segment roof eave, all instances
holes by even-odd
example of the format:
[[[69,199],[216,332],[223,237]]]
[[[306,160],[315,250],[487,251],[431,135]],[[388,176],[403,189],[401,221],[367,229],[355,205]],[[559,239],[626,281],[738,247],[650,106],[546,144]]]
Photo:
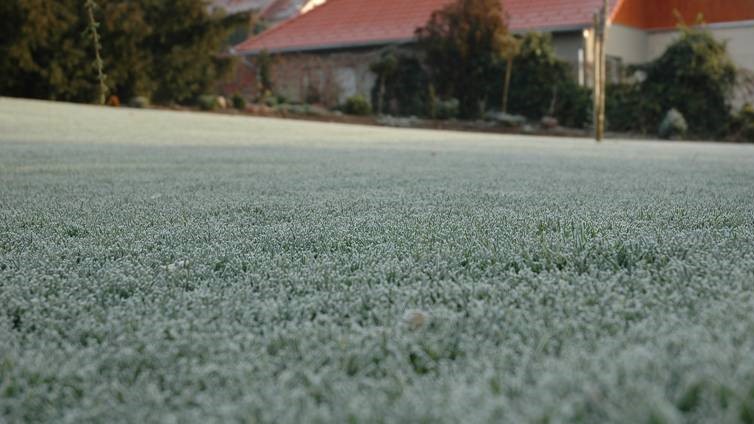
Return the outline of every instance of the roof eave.
[[[560,32],[571,32],[584,30],[592,27],[592,23],[581,23],[577,24],[561,25],[556,26],[540,27],[523,27],[512,29],[510,30],[515,34],[523,34],[529,32],[559,33]]]
[[[305,46],[295,46],[280,48],[273,48],[269,49],[261,48],[254,48],[246,50],[241,50],[235,49],[233,54],[237,56],[254,56],[259,54],[264,51],[273,54],[296,53],[310,52],[332,50],[339,50],[357,48],[380,46],[395,44],[405,44],[415,42],[414,38],[403,38],[399,39],[388,39],[374,40],[359,42],[353,42],[339,43]]]
[[[233,49],[232,54],[238,56],[255,56],[266,50],[269,53],[276,54],[295,53],[314,52],[318,51],[337,50],[378,46],[394,44],[407,44],[416,42],[415,37],[409,38],[385,39],[357,42],[349,42],[318,45],[303,45],[280,48],[273,48],[267,49],[263,48],[239,49]],[[523,27],[512,29],[513,33],[519,34],[532,31],[552,33],[573,32],[591,28],[591,23],[581,23],[548,27],[530,28]]]

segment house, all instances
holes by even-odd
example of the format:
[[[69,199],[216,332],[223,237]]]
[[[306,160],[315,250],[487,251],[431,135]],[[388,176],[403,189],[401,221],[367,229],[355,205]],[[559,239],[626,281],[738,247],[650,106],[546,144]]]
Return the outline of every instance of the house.
[[[368,68],[387,46],[411,46],[415,41],[415,30],[426,23],[433,11],[440,9],[453,0],[330,0],[323,5],[277,26],[234,47],[233,53],[242,57],[245,64],[236,75],[237,89],[253,96],[255,90],[253,57],[264,51],[276,55],[273,73],[275,89],[287,98],[300,101],[315,99],[329,105],[334,105],[355,94],[369,95],[376,78]],[[730,53],[739,66],[754,70],[754,0],[609,0],[609,26],[606,49],[612,79],[619,79],[621,66],[646,62],[661,54],[677,34],[678,15],[691,24],[702,14],[709,30],[720,39],[727,41]],[[515,32],[539,31],[551,33],[556,54],[573,65],[575,78],[583,85],[591,85],[593,25],[594,13],[603,5],[603,0],[501,0],[509,18],[510,29]]]

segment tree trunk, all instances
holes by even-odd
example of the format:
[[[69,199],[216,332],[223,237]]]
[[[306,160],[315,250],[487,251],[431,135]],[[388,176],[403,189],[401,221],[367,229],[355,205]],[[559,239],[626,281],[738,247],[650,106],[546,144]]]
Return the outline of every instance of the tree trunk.
[[[503,97],[502,108],[502,113],[507,113],[508,105],[509,89],[512,71],[513,61],[513,57],[507,59],[506,71],[504,85]]]
[[[384,99],[386,87],[385,79],[386,80],[385,76],[381,76],[380,79],[380,85],[378,97],[378,105],[377,109],[378,115],[382,115],[383,109]]]

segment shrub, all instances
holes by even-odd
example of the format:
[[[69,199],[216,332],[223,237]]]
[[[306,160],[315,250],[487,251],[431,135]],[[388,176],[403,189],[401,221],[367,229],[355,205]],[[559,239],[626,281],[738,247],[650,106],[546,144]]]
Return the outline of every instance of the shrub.
[[[728,55],[725,43],[718,41],[706,30],[681,27],[681,36],[656,60],[636,68],[645,74],[644,81],[636,84],[608,89],[607,103],[608,125],[615,130],[648,133],[658,127],[669,109],[675,109],[685,117],[688,123],[688,132],[695,137],[723,137],[730,126],[730,106],[728,102],[735,86],[737,71]]]
[[[272,67],[274,62],[274,58],[267,50],[263,50],[255,59],[255,63],[257,67],[258,91],[262,93],[267,92],[271,92],[273,89],[272,74]]]
[[[430,103],[428,90],[429,82],[429,77],[420,60],[413,55],[397,54],[391,51],[385,54],[379,61],[372,64],[371,69],[378,77],[378,83],[374,85],[372,92],[372,103],[378,113],[385,113],[402,116],[424,116],[429,113],[428,108]]]
[[[513,64],[513,69],[511,77],[511,87],[509,95],[509,107],[510,111],[521,114],[531,119],[535,120],[549,114],[553,98],[556,93],[558,84],[569,77],[568,73],[567,64],[557,59],[550,34],[534,33],[528,33],[521,40],[520,52]],[[502,93],[502,81],[498,81],[494,91]],[[499,76],[504,74],[504,64],[500,61],[499,68]]]
[[[341,108],[344,113],[352,115],[364,116],[369,115],[373,112],[370,104],[368,100],[364,97],[360,95],[356,95],[348,98]]]
[[[132,98],[129,102],[129,106],[133,108],[146,108],[150,106],[150,99],[144,96],[137,96]]]
[[[438,100],[435,105],[434,109],[436,114],[436,119],[450,119],[457,118],[460,113],[460,103],[458,99],[450,99],[448,100]]]
[[[519,53],[513,61],[511,80],[508,102],[508,110],[512,113],[521,114],[532,120],[538,120],[544,116],[555,116],[563,126],[582,128],[591,121],[592,102],[590,89],[578,86],[568,63],[557,58],[550,34],[528,33],[520,39]],[[490,88],[494,93],[503,93],[503,80],[506,64],[501,60],[498,64],[498,76]],[[501,98],[493,97],[491,104],[496,107],[501,106]]]
[[[246,106],[246,101],[242,96],[238,94],[234,94],[231,99],[231,102],[234,109],[241,110],[241,111],[245,110]]]
[[[725,43],[719,42],[708,31],[682,27],[680,39],[670,46],[661,57],[645,66],[647,76],[642,85],[643,95],[655,102],[658,107],[651,111],[659,114],[649,117],[659,122],[665,110],[676,108],[690,123],[689,131],[698,136],[723,136],[729,120],[731,110],[728,101],[732,94],[736,79],[736,69],[728,55]]]
[[[555,98],[553,114],[559,121],[560,125],[575,128],[585,128],[592,120],[592,116],[593,106],[591,89],[580,86],[571,79],[567,79],[556,86],[557,90]]]
[[[606,117],[607,125],[611,130],[621,132],[637,132],[646,134],[653,130],[650,115],[654,114],[653,110],[658,106],[648,100],[642,93],[641,84],[612,84],[607,86],[606,91]]]
[[[749,142],[754,142],[754,106],[747,103],[741,109],[733,118],[731,123],[730,134],[732,141]]]
[[[641,83],[609,86],[607,93],[607,118],[609,129],[626,132],[631,131],[646,134],[661,126],[668,110],[676,109],[687,122],[687,134],[697,137],[723,137],[728,129],[733,128],[728,100],[731,96],[735,85],[737,72],[727,53],[726,44],[717,41],[708,31],[681,27],[681,37],[669,47],[661,57],[649,63],[635,68],[646,75]]]
[[[688,125],[683,115],[675,109],[669,110],[660,124],[658,131],[659,136],[664,139],[680,139],[686,136]]]
[[[376,106],[376,110],[378,114],[382,114],[385,110],[384,108],[387,92],[387,84],[398,71],[398,60],[393,52],[390,51],[383,54],[380,59],[370,65],[370,71],[374,73],[377,77],[377,83],[374,85],[372,94],[373,102]]]
[[[273,95],[270,91],[261,92],[257,100],[257,102],[261,103],[269,107],[274,107],[280,104],[278,97]]]
[[[218,107],[217,96],[207,94],[200,96],[197,100],[197,104],[201,110],[206,111],[210,111],[214,110]]]

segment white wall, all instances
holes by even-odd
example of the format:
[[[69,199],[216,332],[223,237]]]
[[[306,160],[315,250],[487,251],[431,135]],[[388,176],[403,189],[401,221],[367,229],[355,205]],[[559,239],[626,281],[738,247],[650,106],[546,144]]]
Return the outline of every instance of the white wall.
[[[609,27],[607,35],[606,46],[606,51],[607,55],[620,57],[625,64],[637,64],[646,62],[648,58],[649,45],[647,32],[637,29],[615,24]]]
[[[728,42],[728,50],[731,57],[738,66],[754,71],[754,21],[726,24],[717,24],[709,25],[708,28],[717,39]],[[648,60],[654,59],[660,56],[665,50],[678,36],[678,31],[658,31],[649,33],[648,38]]]

